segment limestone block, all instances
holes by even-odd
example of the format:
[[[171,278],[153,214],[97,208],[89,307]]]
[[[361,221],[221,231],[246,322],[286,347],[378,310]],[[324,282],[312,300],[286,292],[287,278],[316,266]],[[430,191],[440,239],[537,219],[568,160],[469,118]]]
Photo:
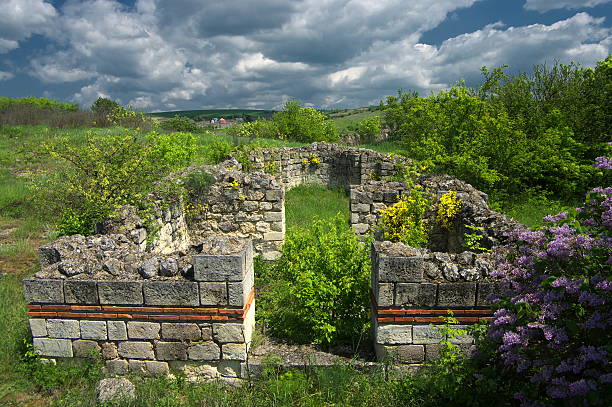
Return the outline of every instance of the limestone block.
[[[49,338],[57,338],[76,339],[80,338],[80,334],[79,321],[75,320],[49,319],[47,321],[47,330]]]
[[[266,241],[270,241],[283,240],[284,238],[284,233],[282,232],[267,232],[263,234],[263,239]]]
[[[107,340],[107,327],[105,321],[93,321],[81,320],[80,322],[81,338],[84,339],[103,340]]]
[[[274,202],[283,200],[284,196],[284,191],[281,189],[277,190],[270,190],[266,191],[265,198],[267,201]]]
[[[279,251],[266,251],[268,252],[264,252],[262,255],[263,260],[269,261],[273,261],[278,259],[281,257],[282,253]]]
[[[359,234],[363,234],[367,233],[369,229],[369,225],[364,223],[357,223],[359,224],[354,224],[353,223],[352,228],[354,232]]]
[[[142,282],[133,281],[97,281],[99,299],[101,304],[116,304],[139,305],[143,304]]]
[[[157,342],[155,346],[156,354],[156,358],[159,360],[187,360],[187,345],[182,342]]]
[[[31,278],[33,279],[24,279],[23,282],[24,293],[26,301],[32,303],[64,303],[63,280],[51,280],[37,279]]]
[[[433,307],[436,303],[436,297],[437,285],[428,283],[398,283],[396,286],[395,306]]]
[[[127,374],[129,370],[129,366],[127,361],[123,360],[110,360],[105,363],[105,365],[106,369],[109,374],[115,374],[120,375]]]
[[[413,342],[412,331],[412,325],[379,325],[376,329],[376,343],[383,344],[410,344]]]
[[[228,299],[227,286],[226,282],[199,282],[200,301],[201,305],[207,306],[208,305],[228,305]]]
[[[422,363],[424,359],[424,345],[386,345],[376,344],[375,347],[376,354],[379,361],[388,360],[400,363]]]
[[[283,218],[282,213],[278,212],[266,212],[264,215],[264,220],[268,222],[282,222],[283,220]]]
[[[490,306],[491,304],[488,298],[490,295],[500,293],[503,289],[502,282],[482,282],[478,284],[478,288],[476,306]]]
[[[212,326],[201,326],[202,336],[202,340],[207,341],[211,340],[213,339],[212,330]]]
[[[370,211],[370,205],[368,204],[363,204],[353,203],[351,206],[351,210],[352,212],[369,213]]]
[[[143,283],[144,301],[146,305],[164,305],[187,306],[199,306],[200,300],[198,286],[197,282],[177,281],[148,281]]]
[[[169,373],[169,366],[167,362],[153,361],[145,361],[145,369],[147,375],[154,376],[165,375]]]
[[[193,255],[194,265],[194,279],[197,281],[242,281],[246,270],[246,251],[244,250],[238,253],[227,255]]]
[[[438,307],[456,306],[465,307],[475,306],[476,300],[476,283],[445,283],[443,284],[439,284],[438,291]]]
[[[154,359],[153,345],[148,342],[124,341],[126,342],[119,342],[118,352],[120,356],[124,358],[137,359]]]
[[[101,349],[102,357],[105,359],[114,359],[118,358],[118,353],[117,346],[115,343],[111,342],[105,342],[101,344]]]
[[[71,340],[67,339],[34,338],[33,339],[33,345],[37,353],[42,356],[53,357],[73,357],[73,353],[72,344]]]
[[[30,330],[33,337],[42,337],[47,336],[46,321],[45,319],[29,319]]]
[[[71,304],[99,304],[96,282],[95,281],[81,280],[66,280],[64,283],[65,302]]]
[[[242,361],[246,360],[247,352],[247,345],[244,343],[227,343],[223,344],[221,348],[223,360],[235,360]]]
[[[220,359],[220,349],[218,345],[211,341],[210,342],[206,342],[194,344],[190,346],[187,351],[188,353],[188,358],[191,360],[216,360]]]
[[[89,358],[93,358],[100,354],[100,347],[96,341],[86,340],[75,340],[72,344],[74,357]]]
[[[141,322],[137,321],[131,322],[131,321],[127,323],[128,338],[133,339],[159,339],[160,335],[160,323],[145,322]]]
[[[188,340],[193,341],[201,339],[201,328],[197,324],[193,323],[161,323],[161,335],[163,339],[175,340],[179,340],[183,341]]]
[[[243,325],[239,323],[213,323],[213,336],[215,340],[220,343],[228,343],[232,342],[236,343],[244,341],[243,332]]]
[[[240,361],[234,360],[220,360],[217,368],[220,375],[226,377],[244,377],[246,376],[244,364]]]
[[[377,270],[374,271],[378,273],[378,281],[385,282],[423,282],[424,264],[424,257],[398,257],[380,256]]]
[[[128,338],[127,334],[126,323],[122,321],[107,321],[108,340],[127,340]]]
[[[413,344],[437,344],[443,339],[444,339],[435,326],[423,325],[415,325],[413,328]]]

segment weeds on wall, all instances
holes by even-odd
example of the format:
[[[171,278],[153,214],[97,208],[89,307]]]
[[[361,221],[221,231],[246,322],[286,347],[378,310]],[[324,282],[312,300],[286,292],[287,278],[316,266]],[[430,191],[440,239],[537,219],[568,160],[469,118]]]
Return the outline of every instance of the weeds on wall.
[[[408,195],[402,195],[396,203],[379,212],[379,228],[385,240],[389,240],[393,242],[400,242],[413,247],[422,247],[426,246],[428,237],[428,229],[425,217],[425,212],[431,207],[431,202],[421,187],[415,185]]]

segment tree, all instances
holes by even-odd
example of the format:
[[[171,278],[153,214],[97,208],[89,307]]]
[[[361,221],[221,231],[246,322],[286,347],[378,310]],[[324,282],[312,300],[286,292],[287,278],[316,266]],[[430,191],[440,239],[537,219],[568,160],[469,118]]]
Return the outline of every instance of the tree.
[[[277,124],[279,132],[284,138],[307,143],[312,142],[321,141],[333,142],[339,140],[339,135],[331,121],[327,121],[324,114],[310,107],[303,107],[302,103],[295,98],[286,102],[283,110],[274,114],[273,118]]]
[[[93,112],[98,113],[105,116],[113,112],[117,108],[122,107],[118,103],[112,100],[103,97],[99,97],[91,106],[90,108]]]

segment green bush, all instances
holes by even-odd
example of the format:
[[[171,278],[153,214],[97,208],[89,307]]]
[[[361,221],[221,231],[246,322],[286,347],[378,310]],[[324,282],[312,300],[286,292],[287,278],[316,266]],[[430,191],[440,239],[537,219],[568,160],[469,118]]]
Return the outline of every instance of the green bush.
[[[88,135],[84,145],[77,145],[66,138],[43,144],[42,151],[63,163],[63,168],[48,176],[39,178],[33,185],[35,196],[41,207],[61,215],[59,230],[66,234],[92,234],[95,223],[109,216],[122,205],[129,204],[144,208],[147,204],[146,195],[153,191],[156,183],[171,171],[179,168],[189,162],[195,152],[195,137],[189,133],[158,134],[154,132],[144,135],[130,130],[120,134],[111,134],[100,136]]]
[[[116,109],[122,107],[118,103],[112,100],[100,97],[91,105],[90,110],[94,112],[105,116],[111,113]]]
[[[291,100],[286,102],[283,110],[274,114],[274,119],[281,137],[290,140],[308,143],[319,141],[333,142],[339,140],[339,135],[332,122],[327,120],[324,114],[310,107],[302,107],[301,101]]]
[[[370,273],[369,246],[359,241],[356,235],[347,226],[344,218],[339,215],[330,221],[316,220],[310,230],[292,230],[287,234],[281,258],[271,267],[259,267],[258,285],[262,288],[258,302],[258,314],[274,335],[288,338],[300,342],[313,342],[321,344],[329,344],[344,340],[358,340],[365,332],[368,320]]]
[[[179,116],[177,115],[162,122],[161,127],[165,130],[171,131],[188,132],[198,132],[203,129],[193,120],[187,117]]]
[[[47,109],[67,111],[78,111],[78,105],[76,104],[61,102],[41,97],[40,98],[34,97],[20,97],[16,98],[0,97],[0,111],[4,110],[10,107],[28,105],[40,109]]]
[[[222,162],[228,158],[232,154],[233,148],[232,144],[224,139],[219,139],[214,141],[203,146],[204,154],[204,159],[207,163],[212,164],[216,164]]]
[[[381,131],[381,120],[379,116],[373,116],[356,123],[357,132],[360,137],[361,143],[370,143],[374,141],[376,137],[380,135]]]

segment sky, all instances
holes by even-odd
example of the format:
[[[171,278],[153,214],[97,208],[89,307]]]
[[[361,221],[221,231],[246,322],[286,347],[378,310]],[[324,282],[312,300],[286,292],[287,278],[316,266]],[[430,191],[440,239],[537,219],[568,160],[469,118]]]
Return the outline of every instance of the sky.
[[[77,103],[86,109],[97,97],[107,97],[145,112],[176,110],[224,108],[279,109],[288,99],[297,98],[307,105],[325,109],[345,108],[372,105],[401,89],[426,95],[449,87],[461,79],[476,87],[481,79],[480,68],[508,65],[511,73],[530,72],[533,65],[576,62],[589,68],[610,55],[612,44],[612,0],[207,0],[0,0],[0,97],[39,96]]]

